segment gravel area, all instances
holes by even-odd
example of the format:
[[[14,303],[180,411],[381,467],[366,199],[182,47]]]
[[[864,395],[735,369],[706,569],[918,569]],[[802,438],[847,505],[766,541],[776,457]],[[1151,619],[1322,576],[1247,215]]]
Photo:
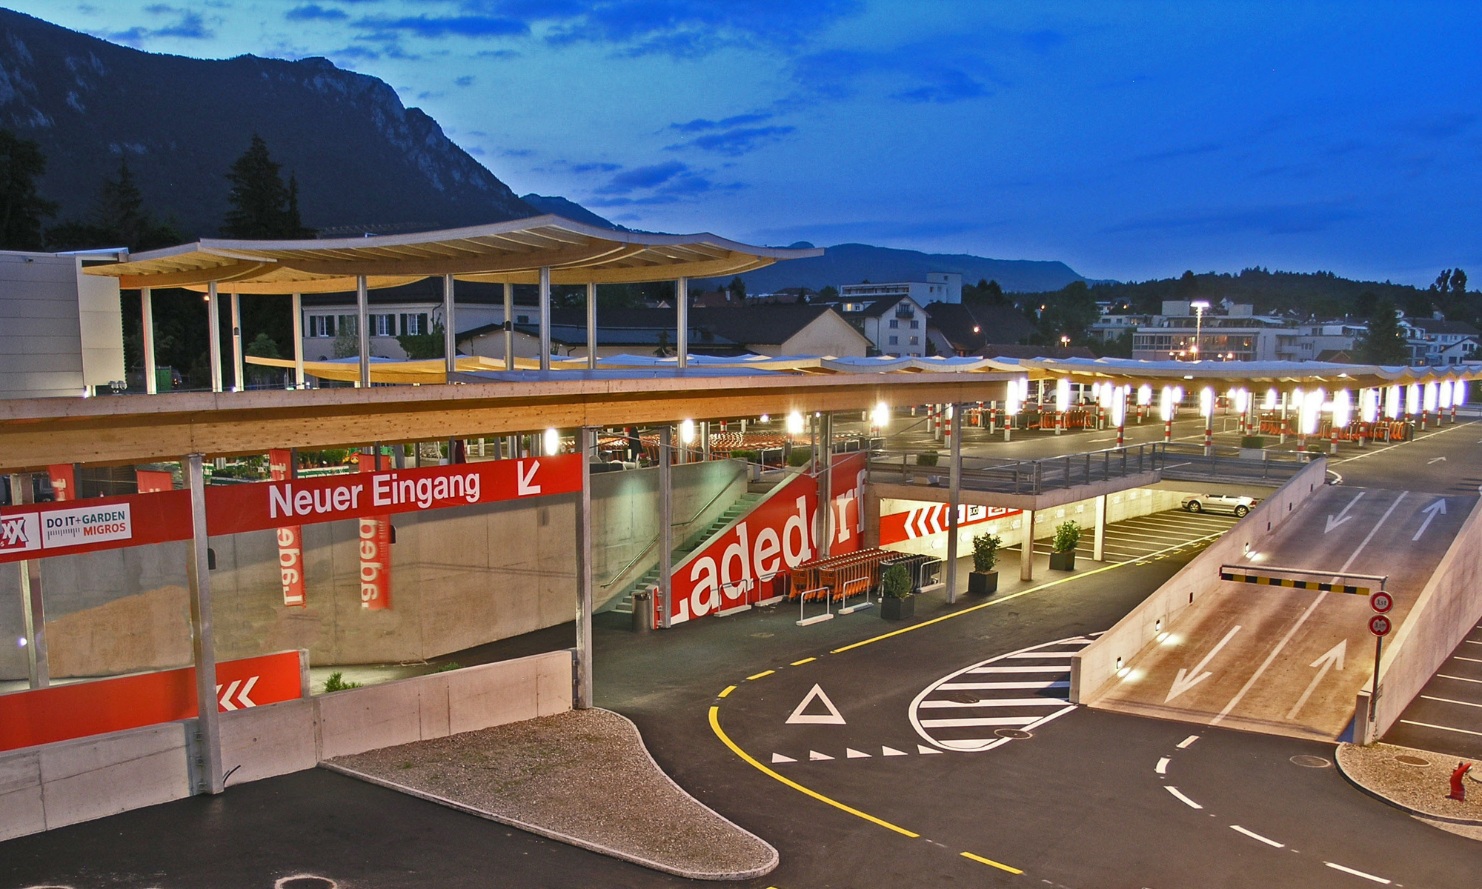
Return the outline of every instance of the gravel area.
[[[1466,792],[1465,802],[1449,799],[1451,774],[1460,761],[1457,757],[1392,745],[1374,744],[1366,747],[1340,743],[1336,757],[1339,768],[1354,783],[1368,792],[1416,814],[1432,824],[1438,822],[1482,828],[1482,763],[1476,763],[1463,781]],[[1482,830],[1454,831],[1482,840]]]
[[[651,759],[634,724],[612,711],[588,709],[338,758],[325,763],[330,768],[548,837],[681,876],[702,879],[748,879],[771,872],[779,862],[776,849],[717,814],[680,789]]]

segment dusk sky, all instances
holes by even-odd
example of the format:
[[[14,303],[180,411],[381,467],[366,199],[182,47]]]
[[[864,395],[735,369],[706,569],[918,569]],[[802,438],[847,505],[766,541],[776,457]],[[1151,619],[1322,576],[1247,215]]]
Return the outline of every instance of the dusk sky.
[[[214,0],[177,4],[133,0],[11,0],[10,8],[143,50],[205,58],[319,56],[386,81],[517,192],[566,196],[623,225],[657,231],[704,231],[759,244],[851,242],[1010,259],[1060,259],[1087,277],[1133,280],[1256,266],[1425,285],[1443,268],[1462,266],[1482,280],[1482,128],[1477,36],[1482,3],[1465,2],[1257,2],[773,0]]]

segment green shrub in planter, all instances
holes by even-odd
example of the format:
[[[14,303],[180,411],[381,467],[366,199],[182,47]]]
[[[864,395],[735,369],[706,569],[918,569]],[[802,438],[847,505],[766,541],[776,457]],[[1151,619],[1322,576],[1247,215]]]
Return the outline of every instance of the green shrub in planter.
[[[812,453],[810,449],[803,449],[794,449],[791,453],[787,462],[790,467],[800,467],[806,465],[812,461]]]
[[[911,594],[912,585],[909,573],[904,565],[893,565],[886,570],[882,577],[881,584],[881,593],[883,598],[892,599],[905,599]]]
[[[1263,436],[1257,435],[1246,435],[1241,437],[1240,446],[1241,449],[1262,449],[1266,447],[1266,440]]]
[[[1056,527],[1053,545],[1053,550],[1057,552],[1064,552],[1073,551],[1078,544],[1081,532],[1078,523],[1072,520],[1067,520]]]
[[[1001,537],[996,534],[981,534],[973,537],[973,571],[980,573],[987,573],[993,571],[996,564],[998,550],[1002,542]]]
[[[916,463],[919,466],[923,466],[934,467],[938,465],[939,455],[936,451],[930,451],[917,454]]]

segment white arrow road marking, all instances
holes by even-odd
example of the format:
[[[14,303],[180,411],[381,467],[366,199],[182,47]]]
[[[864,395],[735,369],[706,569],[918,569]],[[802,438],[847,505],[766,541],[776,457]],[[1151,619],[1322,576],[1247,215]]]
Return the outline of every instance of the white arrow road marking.
[[[870,758],[870,754],[859,751],[852,748],[846,748],[846,759],[863,758]]]
[[[1165,700],[1165,704],[1181,695],[1211,676],[1212,672],[1201,672],[1217,654],[1241,629],[1241,625],[1236,625],[1190,670],[1180,668]]]
[[[792,763],[798,761],[795,759],[775,752],[772,756],[771,761],[773,764],[786,763]]]
[[[1160,758],[1155,767],[1155,773],[1159,775],[1166,775],[1167,766],[1170,764],[1170,757],[1165,756]]]
[[[1297,714],[1326,675],[1328,671],[1334,667],[1341,672],[1344,666],[1344,660],[1346,652],[1346,639],[1340,642],[1309,665],[1320,668],[1317,674],[1285,717],[1289,720],[1294,719]]]
[[[822,761],[833,760],[834,757],[815,751],[810,750],[809,757],[810,761]]]
[[[822,690],[820,685],[815,684],[788,718],[785,724],[825,724],[842,725],[847,724],[839,710]],[[810,706],[816,699],[828,712],[824,714],[806,714],[802,712]]]
[[[517,464],[517,496],[523,496],[540,494],[543,486],[536,484],[532,484],[540,464],[538,460],[530,461],[527,473],[525,461],[521,460]]]
[[[1417,542],[1425,532],[1432,521],[1438,513],[1443,515],[1447,513],[1445,498],[1441,498],[1421,510],[1428,514],[1411,540]]]
[[[1325,534],[1330,532],[1337,527],[1352,519],[1348,514],[1358,500],[1362,498],[1366,492],[1361,491],[1353,498],[1349,501],[1336,517],[1329,515],[1326,520]]]
[[[1448,459],[1444,456],[1439,456],[1441,457],[1434,458],[1427,461],[1427,465],[1432,465],[1438,462],[1444,462]]]

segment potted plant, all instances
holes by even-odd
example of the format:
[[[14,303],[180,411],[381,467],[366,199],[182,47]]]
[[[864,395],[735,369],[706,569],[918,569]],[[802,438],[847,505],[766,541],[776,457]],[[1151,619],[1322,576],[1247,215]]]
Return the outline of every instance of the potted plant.
[[[1001,537],[996,534],[982,534],[973,536],[973,570],[969,576],[969,594],[990,595],[997,591],[998,581],[998,573],[995,569],[998,550],[1002,542]]]
[[[1240,459],[1263,459],[1265,455],[1266,440],[1263,436],[1254,434],[1243,435],[1240,441]]]
[[[1050,558],[1050,568],[1054,570],[1062,570],[1067,571],[1074,570],[1075,552],[1080,536],[1080,527],[1074,520],[1067,520],[1056,527]]]
[[[915,601],[911,594],[911,579],[905,566],[900,564],[888,567],[882,576],[881,585],[881,617],[888,620],[905,620],[913,618]]]

